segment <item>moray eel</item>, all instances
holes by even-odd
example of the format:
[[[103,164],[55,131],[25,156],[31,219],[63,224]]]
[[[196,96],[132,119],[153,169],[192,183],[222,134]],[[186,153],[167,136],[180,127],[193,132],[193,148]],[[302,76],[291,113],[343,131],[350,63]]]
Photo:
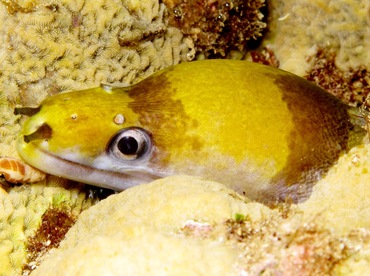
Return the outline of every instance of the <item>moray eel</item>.
[[[221,182],[252,199],[264,202],[288,201],[303,202],[309,195],[313,185],[322,177],[341,155],[352,147],[361,143],[366,133],[359,125],[356,111],[319,87],[293,74],[277,69],[245,61],[219,60],[204,60],[177,65],[161,71],[132,86],[124,87],[102,87],[60,94],[48,98],[37,108],[22,108],[18,110],[21,114],[31,115],[25,123],[17,141],[17,149],[21,157],[29,164],[47,173],[82,182],[119,191],[169,175],[180,174],[194,175]]]

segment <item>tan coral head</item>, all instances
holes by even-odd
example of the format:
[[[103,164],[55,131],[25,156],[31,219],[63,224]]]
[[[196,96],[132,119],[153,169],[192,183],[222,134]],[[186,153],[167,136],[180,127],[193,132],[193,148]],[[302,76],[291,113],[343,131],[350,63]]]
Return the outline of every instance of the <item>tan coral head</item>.
[[[366,132],[352,123],[349,107],[322,89],[295,75],[276,69],[244,61],[220,60],[204,60],[177,65],[159,72],[131,87],[112,88],[102,87],[56,95],[45,100],[25,123],[17,143],[18,152],[26,162],[48,173],[103,187],[120,190],[164,176],[176,174],[194,175],[218,181],[254,199],[267,202],[282,200],[302,201],[309,195],[312,187],[336,161],[340,155],[361,142]]]

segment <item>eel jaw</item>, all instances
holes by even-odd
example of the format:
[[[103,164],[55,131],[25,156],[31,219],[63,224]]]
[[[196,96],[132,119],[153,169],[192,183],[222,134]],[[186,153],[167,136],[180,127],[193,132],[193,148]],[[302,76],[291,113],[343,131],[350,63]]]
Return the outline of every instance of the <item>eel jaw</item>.
[[[96,168],[79,163],[77,163],[50,153],[44,149],[27,140],[27,136],[20,135],[17,140],[16,146],[19,154],[26,163],[46,173],[68,179],[112,190],[121,191],[137,185],[147,183],[165,176],[152,172],[141,169],[124,169],[120,172],[110,171]]]

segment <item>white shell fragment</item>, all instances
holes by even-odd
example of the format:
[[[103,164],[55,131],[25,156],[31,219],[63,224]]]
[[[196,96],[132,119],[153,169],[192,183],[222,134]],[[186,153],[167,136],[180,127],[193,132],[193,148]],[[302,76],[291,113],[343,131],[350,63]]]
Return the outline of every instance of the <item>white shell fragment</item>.
[[[9,182],[13,183],[28,182],[37,182],[45,179],[46,174],[38,170],[37,169],[26,164],[22,161],[18,159],[10,157],[0,158],[0,175],[3,175],[5,179]]]

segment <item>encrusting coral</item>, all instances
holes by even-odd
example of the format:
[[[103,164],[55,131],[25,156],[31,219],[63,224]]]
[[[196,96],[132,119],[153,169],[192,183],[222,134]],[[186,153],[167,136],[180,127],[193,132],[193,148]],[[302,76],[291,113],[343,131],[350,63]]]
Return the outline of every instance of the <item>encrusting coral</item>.
[[[27,264],[24,264],[23,275],[24,275],[28,272],[30,272],[39,265],[43,258],[50,249],[58,247],[60,243],[64,238],[66,233],[75,222],[77,216],[64,208],[56,208],[52,207],[45,211],[45,212],[42,216],[42,220],[39,227],[36,231],[35,235],[29,237],[27,243],[26,247],[27,255]]]
[[[50,256],[35,270],[33,275],[52,275],[106,273],[143,274],[141,273],[157,274],[164,270],[169,271],[173,274],[209,274],[236,275],[240,274],[257,275],[264,273],[271,275],[326,275],[332,273],[337,275],[344,271],[361,273],[366,272],[369,266],[370,238],[369,223],[365,212],[370,206],[359,196],[366,197],[370,188],[365,186],[370,174],[364,169],[368,163],[370,146],[359,148],[340,159],[338,166],[317,187],[312,198],[302,205],[283,206],[279,209],[270,209],[261,204],[253,202],[218,183],[198,179],[194,177],[180,176],[170,177],[134,187],[100,202],[82,214],[61,243],[60,247],[50,252]],[[348,169],[348,163],[353,158],[352,154],[358,154],[362,160],[354,170]],[[352,192],[344,191],[348,185],[348,181],[342,174],[353,176]],[[358,212],[362,213],[361,218],[355,219]],[[356,203],[357,198],[361,200],[361,205]],[[325,181],[330,181],[334,185],[329,185]]]
[[[58,250],[50,252],[50,256],[34,271],[35,275],[44,275],[50,273],[53,268],[53,275],[103,273],[118,273],[132,275],[154,274],[165,271],[175,275],[195,274],[204,275],[210,274],[225,275],[234,275],[237,271],[233,265],[240,251],[222,241],[221,233],[218,240],[214,238],[201,238],[212,232],[215,225],[222,224],[225,219],[232,218],[236,213],[247,214],[253,222],[268,217],[277,212],[256,203],[250,203],[242,196],[220,184],[185,176],[180,176],[157,180],[149,184],[138,185],[119,194],[110,197],[81,214],[77,222],[70,230]],[[195,239],[190,232],[197,233]]]
[[[13,113],[13,109],[9,107],[5,94],[0,91],[0,156],[3,157],[7,156],[16,157],[18,156],[16,152],[15,143],[15,138],[21,129],[19,122],[20,118]],[[1,70],[0,73],[1,75]]]

